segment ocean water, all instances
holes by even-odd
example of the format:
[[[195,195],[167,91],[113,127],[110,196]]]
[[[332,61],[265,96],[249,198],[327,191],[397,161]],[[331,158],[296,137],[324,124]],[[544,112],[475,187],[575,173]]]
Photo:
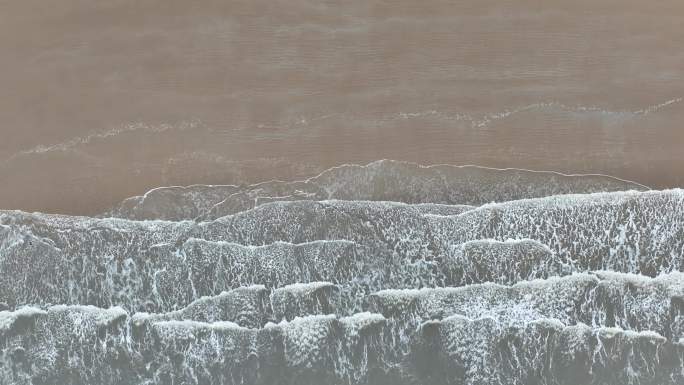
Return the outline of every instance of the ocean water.
[[[289,1],[65,0],[52,4],[26,0],[0,4],[0,385],[168,385],[564,385],[684,385],[684,189],[684,70],[684,3],[675,0],[513,1]]]
[[[249,185],[201,185],[158,188],[126,200],[98,217],[71,216],[7,210],[0,212],[0,346],[0,383],[7,384],[320,384],[625,384],[681,384],[684,379],[684,193],[681,189],[651,190],[641,184],[604,175],[577,175],[479,167],[429,166],[386,160],[363,165],[341,165],[307,180]]]

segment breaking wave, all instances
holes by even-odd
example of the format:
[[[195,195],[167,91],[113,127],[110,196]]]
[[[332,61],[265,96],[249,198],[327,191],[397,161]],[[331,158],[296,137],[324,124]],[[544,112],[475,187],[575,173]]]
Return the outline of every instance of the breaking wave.
[[[129,199],[99,218],[0,211],[0,384],[551,384],[682,384],[684,378],[684,190],[651,191],[636,183],[600,175],[564,175],[556,173],[440,165],[425,167],[403,162],[381,161],[364,166],[344,165],[303,181],[276,181],[247,186],[162,187]]]

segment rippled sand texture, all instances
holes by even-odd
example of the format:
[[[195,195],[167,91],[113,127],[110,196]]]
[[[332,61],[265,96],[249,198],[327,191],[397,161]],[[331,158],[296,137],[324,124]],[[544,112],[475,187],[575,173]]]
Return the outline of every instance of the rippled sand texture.
[[[684,3],[678,0],[506,1],[244,1],[115,0],[109,1],[64,0],[47,6],[43,0],[0,1],[0,207],[78,214],[98,213],[128,196],[138,195],[155,186],[200,183],[241,184],[276,178],[291,180],[311,176],[331,166],[349,162],[363,163],[384,158],[415,161],[425,164],[442,163],[606,173],[657,187],[682,185],[684,122]]]

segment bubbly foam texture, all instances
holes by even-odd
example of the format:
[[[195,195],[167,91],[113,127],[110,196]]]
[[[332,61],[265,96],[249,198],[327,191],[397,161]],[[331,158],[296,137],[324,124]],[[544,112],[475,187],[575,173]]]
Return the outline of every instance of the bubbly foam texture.
[[[363,166],[342,166],[302,182],[270,182],[253,186],[198,186],[158,189],[127,201],[112,212],[120,217],[93,218],[0,211],[0,384],[131,384],[388,384],[680,384],[684,382],[684,191],[638,191],[641,186],[605,176],[568,176],[552,173],[445,166],[424,167],[406,163],[382,161]]]

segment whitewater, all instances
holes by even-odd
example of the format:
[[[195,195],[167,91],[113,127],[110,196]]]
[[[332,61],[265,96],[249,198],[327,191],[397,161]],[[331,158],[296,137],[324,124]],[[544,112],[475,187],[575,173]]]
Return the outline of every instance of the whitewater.
[[[654,190],[639,183],[603,175],[565,175],[556,172],[445,165],[426,166],[384,159],[364,165],[342,164],[305,180],[269,181],[251,185],[200,185],[160,187],[125,200],[95,217],[75,216],[0,210],[0,385],[11,384],[392,384],[396,385],[435,384],[684,384],[684,189]]]

